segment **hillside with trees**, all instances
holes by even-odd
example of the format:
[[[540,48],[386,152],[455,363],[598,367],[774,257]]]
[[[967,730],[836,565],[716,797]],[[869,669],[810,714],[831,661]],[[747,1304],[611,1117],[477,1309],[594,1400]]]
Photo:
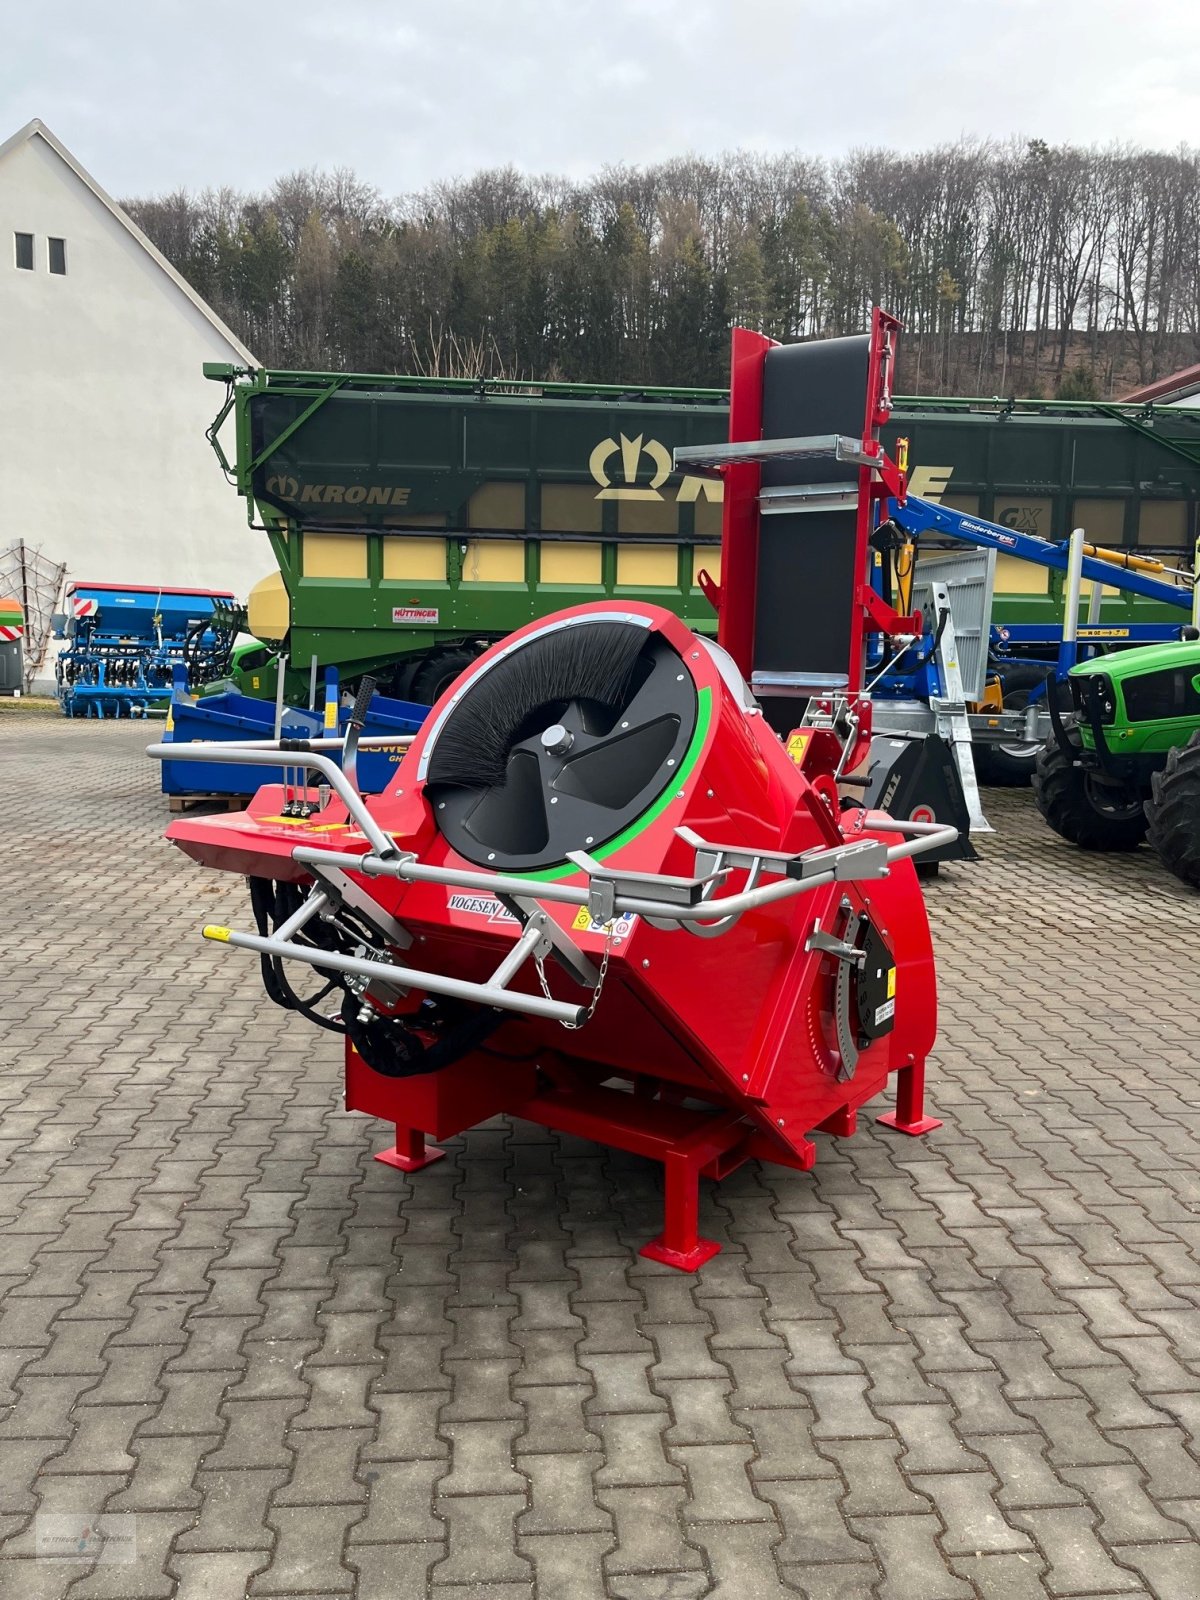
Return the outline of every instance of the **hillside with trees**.
[[[689,156],[645,168],[610,167],[584,183],[499,168],[390,200],[348,171],[293,173],[261,195],[218,189],[122,202],[150,238],[267,366],[711,386],[726,384],[728,328],[740,322],[785,340],[860,330],[873,302],[895,311],[905,323],[899,392],[1090,398],[1115,394],[1200,358],[1200,150],[1052,147],[1037,140],[999,144],[966,141],[914,154],[862,149],[836,161],[735,152],[713,159]]]

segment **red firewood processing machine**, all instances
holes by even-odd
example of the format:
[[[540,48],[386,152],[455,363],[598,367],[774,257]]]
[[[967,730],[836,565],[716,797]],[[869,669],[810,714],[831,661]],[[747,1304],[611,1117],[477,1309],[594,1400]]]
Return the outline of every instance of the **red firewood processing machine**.
[[[693,1271],[719,1248],[698,1234],[698,1184],[754,1157],[806,1170],[814,1160],[813,1130],[853,1134],[858,1109],[897,1076],[897,1107],[879,1120],[912,1135],[939,1125],[923,1111],[924,1065],[936,1031],[935,963],[913,857],[952,846],[956,830],[933,821],[898,820],[845,799],[838,784],[867,754],[871,706],[862,686],[863,632],[920,633],[918,624],[889,610],[869,586],[870,537],[880,497],[904,492],[903,474],[881,450],[898,325],[877,310],[870,335],[787,347],[735,332],[731,445],[678,453],[689,469],[726,477],[722,585],[703,580],[719,612],[719,643],[703,640],[654,603],[599,600],[535,620],[473,661],[438,701],[382,794],[363,800],[355,783],[356,719],[337,764],[326,740],[195,747],[196,759],[266,763],[301,774],[298,783],[263,787],[244,814],[175,820],[167,836],[195,861],[247,877],[257,932],[207,926],[206,938],[258,954],[268,995],[345,1038],[345,1104],[395,1125],[395,1145],[377,1158],[411,1173],[442,1154],[428,1143],[503,1112],[661,1160],[665,1170],[665,1226],[642,1254]],[[788,736],[796,699],[825,712]]]

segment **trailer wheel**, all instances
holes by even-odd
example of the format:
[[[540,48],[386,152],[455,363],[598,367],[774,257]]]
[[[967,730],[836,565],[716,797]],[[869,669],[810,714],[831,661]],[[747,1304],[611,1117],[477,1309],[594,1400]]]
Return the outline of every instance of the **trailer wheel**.
[[[1033,777],[1040,743],[993,744],[980,740],[973,745],[977,775],[980,781],[993,786],[1014,787],[1027,785]],[[1041,685],[1052,668],[1047,664],[1016,663],[1003,672],[1002,703],[1005,711],[1025,709],[1034,690]],[[1048,693],[1057,693],[1059,707],[1064,710],[1070,706],[1070,694],[1065,685],[1052,684]]]
[[[1033,780],[1036,803],[1044,819],[1061,837],[1085,850],[1126,851],[1135,849],[1146,836],[1147,822],[1139,793],[1099,782],[1093,774],[1075,764],[1052,737],[1038,752]],[[1070,736],[1075,750],[1083,749],[1075,735]]]
[[[478,652],[470,647],[462,646],[442,651],[432,656],[421,664],[412,677],[410,692],[413,702],[430,705],[434,704],[455,679],[476,659]]]
[[[1184,747],[1173,748],[1169,753],[1164,770],[1153,775],[1151,780],[1152,796],[1144,806],[1148,821],[1148,841],[1168,870],[1191,887],[1200,888],[1200,733],[1199,729]]]

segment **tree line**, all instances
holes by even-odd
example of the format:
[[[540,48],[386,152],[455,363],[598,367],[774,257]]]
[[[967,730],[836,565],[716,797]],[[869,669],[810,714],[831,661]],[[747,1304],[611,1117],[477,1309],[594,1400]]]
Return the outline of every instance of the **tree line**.
[[[726,385],[729,326],[747,324],[782,340],[862,330],[872,303],[887,306],[905,323],[898,391],[1086,398],[1114,393],[1200,358],[1200,151],[1184,146],[1173,152],[968,140],[909,155],[873,148],[834,161],[735,152],[711,159],[691,155],[646,167],[612,166],[584,183],[499,168],[390,199],[348,170],[293,172],[259,195],[223,188],[122,202],[139,226],[266,366],[641,384]]]

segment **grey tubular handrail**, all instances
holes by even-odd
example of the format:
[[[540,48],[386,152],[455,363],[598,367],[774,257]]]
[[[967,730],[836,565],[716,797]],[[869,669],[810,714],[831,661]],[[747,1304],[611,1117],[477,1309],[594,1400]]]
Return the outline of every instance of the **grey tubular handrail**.
[[[375,857],[383,863],[391,862],[401,854],[398,847],[378,825],[356,791],[333,760],[321,754],[300,753],[273,748],[261,749],[249,748],[243,743],[220,744],[199,742],[195,747],[184,744],[155,744],[147,747],[146,755],[159,760],[171,759],[188,750],[191,758],[238,765],[274,765],[282,768],[303,766],[321,773],[346,806],[349,814],[369,842]]]
[[[331,751],[341,750],[346,742],[343,736],[321,736],[283,741],[293,746],[285,752],[292,758],[291,765],[298,765],[306,750]],[[379,735],[365,736],[358,741],[358,750],[402,747],[407,748],[416,738],[416,734],[401,734],[393,736]],[[168,751],[186,754],[188,759],[205,759],[200,753],[214,747],[214,742],[206,741],[172,743],[165,747]],[[263,751],[279,750],[281,742],[273,740],[237,741],[235,748]],[[227,743],[219,747],[226,750],[230,747]]]
[[[351,856],[342,852],[297,846],[292,857],[299,864],[335,866],[369,876],[387,876],[414,883],[425,882],[489,893],[495,896],[524,895],[547,901],[583,906],[589,904],[590,888],[445,867],[430,867],[405,854],[385,860],[371,855]],[[740,892],[687,905],[617,893],[612,914],[641,915],[667,921],[706,923],[743,914],[839,880],[833,868],[800,879],[784,878]],[[959,830],[942,824],[892,821],[887,826],[872,824],[872,830],[910,834],[902,844],[887,847],[888,864],[955,842]],[[847,844],[863,842],[852,838]]]
[[[577,1025],[582,1019],[587,1007],[518,991],[511,991],[498,982],[476,983],[436,973],[299,945],[276,937],[265,937],[212,926],[205,930],[205,936],[218,942],[283,959],[298,959],[314,967],[342,972],[371,981],[379,981],[402,989],[413,988],[490,1007]],[[529,937],[525,948],[531,948],[534,940]]]

